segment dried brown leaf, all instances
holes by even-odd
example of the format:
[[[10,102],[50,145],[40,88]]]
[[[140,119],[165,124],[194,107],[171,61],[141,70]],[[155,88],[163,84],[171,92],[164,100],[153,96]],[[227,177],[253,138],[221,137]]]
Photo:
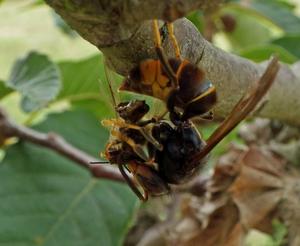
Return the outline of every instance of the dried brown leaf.
[[[267,150],[263,150],[262,148],[254,147],[252,146],[246,153],[243,159],[243,165],[251,166],[252,167],[262,171],[268,173],[275,175],[279,177],[282,176],[282,172],[284,171],[285,162],[281,159],[275,158],[275,156],[271,152]]]
[[[177,245],[189,246],[198,245],[201,241],[201,245],[210,246],[216,246],[220,245],[224,246],[224,245],[228,240],[228,235],[232,235],[232,239],[230,240],[235,241],[233,238],[241,236],[237,234],[236,235],[230,234],[235,228],[238,221],[238,210],[236,206],[232,203],[227,203],[226,206],[222,206],[211,214],[209,223],[205,229],[199,227],[197,233],[195,233],[195,227],[193,236],[188,238],[181,235],[178,230],[178,237],[176,242],[181,242]]]
[[[229,192],[236,194],[244,193],[249,193],[255,191],[266,190],[278,188],[282,188],[283,184],[283,181],[279,178],[278,177],[254,168],[247,166],[244,165],[239,175],[229,189]]]
[[[233,199],[236,205],[238,206],[240,214],[240,220],[243,225],[248,229],[254,228],[258,226],[261,221],[263,221],[266,216],[275,209],[281,199],[283,194],[283,190],[274,190],[269,192],[263,191],[245,193],[233,194]]]

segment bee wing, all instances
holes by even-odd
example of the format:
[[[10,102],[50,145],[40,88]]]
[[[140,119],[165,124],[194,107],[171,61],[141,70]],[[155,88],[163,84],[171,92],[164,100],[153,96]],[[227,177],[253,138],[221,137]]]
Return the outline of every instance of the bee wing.
[[[255,107],[258,103],[263,97],[269,89],[273,83],[279,69],[278,57],[273,57],[264,73],[261,77],[253,86],[240,100],[236,105],[228,116],[213,133],[206,142],[207,144],[202,151],[192,157],[191,156],[192,162],[196,164],[196,163],[208,154],[213,148],[241,122]]]
[[[132,179],[133,178],[130,178],[124,169],[124,166],[120,165],[118,165],[118,167],[122,175],[129,186],[132,190],[137,196],[141,201],[145,201],[147,200],[147,196],[145,196],[141,193]]]

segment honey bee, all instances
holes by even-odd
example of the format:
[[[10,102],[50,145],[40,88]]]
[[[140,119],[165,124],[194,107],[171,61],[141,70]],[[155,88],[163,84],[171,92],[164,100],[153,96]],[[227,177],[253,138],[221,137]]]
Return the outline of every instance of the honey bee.
[[[104,156],[111,164],[117,164],[122,175],[131,188],[142,201],[146,201],[149,196],[158,196],[170,193],[170,184],[178,184],[186,182],[193,176],[197,174],[199,169],[205,164],[208,153],[240,122],[252,111],[271,86],[279,68],[278,60],[275,56],[263,75],[236,105],[228,116],[205,142],[196,128],[190,120],[193,116],[205,117],[210,114],[211,110],[216,101],[216,90],[210,81],[205,80],[203,71],[186,60],[181,60],[178,46],[173,31],[172,23],[167,24],[170,35],[174,43],[176,58],[167,59],[161,47],[158,27],[156,19],[153,24],[156,41],[156,48],[159,59],[142,61],[140,65],[132,70],[120,88],[155,97],[165,101],[169,112],[170,120],[159,117],[154,117],[150,119],[144,119],[149,110],[149,106],[144,101],[136,100],[115,104],[116,118],[102,121],[104,125],[111,128],[111,139],[106,146]],[[128,172],[133,176],[133,180],[129,177]]]
[[[158,172],[157,170],[154,153],[158,150],[163,151],[163,146],[152,136],[154,128],[161,124],[154,119],[142,120],[149,110],[149,106],[144,101],[138,100],[133,100],[128,102],[122,102],[116,106],[116,111],[118,115],[118,118],[102,121],[103,125],[111,128],[111,139],[106,146],[104,156],[111,164],[117,164],[121,173],[130,187],[140,199],[145,202],[148,198],[148,193],[152,196],[157,196],[169,193],[170,188],[167,182],[165,182]],[[134,180],[131,180],[126,171],[125,168],[132,174]],[[142,193],[138,187],[140,187],[143,191]]]

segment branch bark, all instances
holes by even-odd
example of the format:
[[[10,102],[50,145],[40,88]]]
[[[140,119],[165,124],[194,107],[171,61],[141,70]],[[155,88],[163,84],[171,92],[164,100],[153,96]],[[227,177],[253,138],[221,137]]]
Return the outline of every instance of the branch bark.
[[[89,170],[94,177],[101,178],[106,178],[112,180],[125,182],[122,176],[117,169],[110,166],[106,166],[100,165],[90,164],[91,161],[95,161],[95,158],[80,150],[73,146],[67,142],[59,135],[54,133],[50,133],[46,134],[34,130],[17,124],[11,121],[6,115],[0,108],[0,139],[3,139],[12,137],[16,137],[22,140],[28,141],[35,144],[48,148],[68,158],[83,167]]]
[[[170,0],[166,1],[148,0],[115,0],[111,1],[103,0],[82,1],[72,0],[67,1],[53,0],[45,0],[52,7],[77,31],[87,40],[98,47],[110,46],[119,43],[120,41],[129,39],[140,26],[143,21],[155,18],[169,21],[173,21],[184,16],[189,12],[196,9],[212,9],[224,1],[222,0]]]
[[[214,83],[217,88],[219,100],[215,112],[216,116],[223,118],[227,115],[249,87],[262,73],[266,63],[257,64],[249,60],[224,52],[205,40],[191,22],[184,18],[178,19],[194,9],[212,9],[224,1],[220,0],[200,0],[196,1],[172,0],[167,1],[149,0],[79,1],[71,0],[67,1],[51,0],[45,0],[51,7],[66,20],[66,22],[84,38],[99,48],[104,54],[110,66],[118,73],[126,75],[130,69],[144,59],[156,56],[153,46],[153,41],[149,20],[155,18],[164,20],[175,21],[175,33],[179,43],[183,57],[200,66],[205,70],[208,78]],[[278,120],[300,126],[300,101],[298,95],[300,88],[300,75],[299,71],[300,61],[292,66],[282,65],[274,85],[267,95],[263,107],[254,115]],[[163,44],[166,52],[169,56],[173,55],[172,47],[167,37]],[[200,57],[204,48],[204,55],[200,62]]]

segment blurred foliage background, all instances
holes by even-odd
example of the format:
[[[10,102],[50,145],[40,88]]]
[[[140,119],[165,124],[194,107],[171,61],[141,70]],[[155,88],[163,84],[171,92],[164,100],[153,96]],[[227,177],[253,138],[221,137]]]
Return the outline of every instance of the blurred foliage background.
[[[0,8],[0,105],[17,123],[26,125],[42,132],[57,132],[73,145],[96,157],[104,147],[109,135],[107,130],[100,125],[100,119],[112,117],[113,113],[107,89],[102,57],[98,50],[80,37],[57,15],[42,1],[26,0],[1,0]],[[8,139],[2,143],[0,155],[0,198],[0,245],[121,245],[128,230],[134,222],[135,215],[140,206],[139,202],[126,185],[92,178],[88,172],[50,150],[13,139]],[[258,62],[268,59],[272,53],[277,53],[283,62],[290,64],[300,59],[300,0],[236,0],[227,2],[221,7],[205,14],[200,11],[193,12],[188,17],[205,37],[216,45],[225,50]],[[273,237],[256,232],[250,233],[246,245],[280,245],[286,230],[279,223],[275,223]],[[239,141],[235,130],[213,153],[214,158],[224,152],[231,141]],[[205,137],[209,136],[216,125],[208,125],[200,129]],[[121,80],[120,76],[112,75],[117,82]]]

